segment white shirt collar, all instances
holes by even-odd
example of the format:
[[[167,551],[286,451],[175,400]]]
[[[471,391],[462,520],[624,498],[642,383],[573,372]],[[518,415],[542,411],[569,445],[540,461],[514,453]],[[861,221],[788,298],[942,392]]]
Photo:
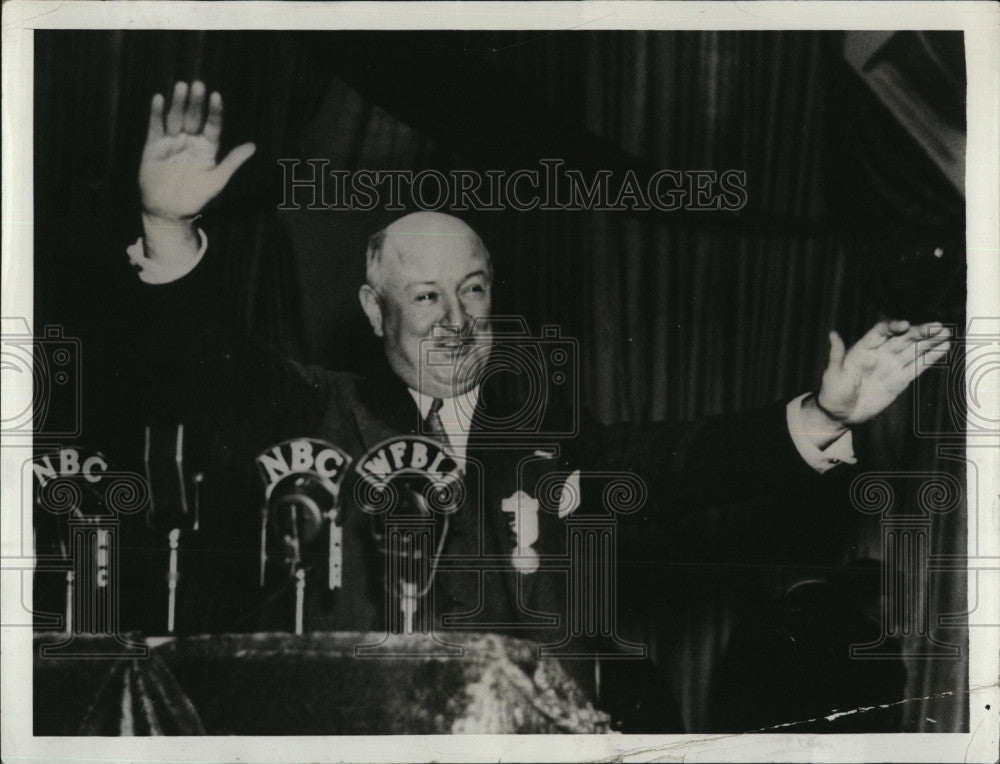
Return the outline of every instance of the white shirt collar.
[[[439,413],[442,423],[451,445],[458,456],[464,457],[473,417],[480,396],[480,386],[476,386],[462,395],[442,399],[443,403]],[[410,394],[418,407],[422,419],[426,419],[431,407],[434,398],[408,387]]]

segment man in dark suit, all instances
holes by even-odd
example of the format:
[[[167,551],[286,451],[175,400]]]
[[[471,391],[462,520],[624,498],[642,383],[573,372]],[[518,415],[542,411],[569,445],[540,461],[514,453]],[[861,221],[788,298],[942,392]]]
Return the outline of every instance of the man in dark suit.
[[[199,83],[177,83],[169,107],[159,93],[153,99],[147,140],[139,172],[144,234],[128,251],[149,291],[144,297],[157,323],[177,329],[178,345],[163,337],[155,355],[171,372],[204,382],[177,384],[178,413],[199,412],[220,474],[248,477],[249,459],[267,445],[294,437],[323,438],[357,460],[387,440],[417,433],[438,440],[464,472],[468,492],[435,559],[435,628],[520,630],[545,642],[558,642],[572,616],[563,571],[546,569],[545,559],[567,557],[566,521],[594,504],[573,499],[590,472],[640,475],[650,496],[668,497],[672,506],[690,508],[816,487],[821,474],[854,459],[849,428],[879,414],[927,365],[948,353],[949,332],[938,324],[912,326],[906,321],[882,321],[848,351],[837,333],[831,333],[830,361],[818,392],[756,411],[681,426],[582,427],[578,433],[557,423],[574,415],[552,404],[541,427],[508,440],[496,423],[520,404],[495,395],[486,377],[498,340],[490,331],[493,275],[491,256],[475,231],[454,216],[427,212],[410,214],[372,236],[368,247],[366,281],[359,289],[361,307],[385,347],[386,367],[366,377],[301,366],[272,355],[232,332],[207,330],[198,304],[199,263],[210,247],[194,220],[255,149],[246,143],[216,163],[222,120],[222,98]],[[378,630],[388,621],[379,573],[382,565],[367,515],[349,508],[344,515],[343,588],[332,593],[313,586],[306,629]],[[267,608],[253,605],[254,617],[239,612],[251,601],[223,594],[207,607],[200,629],[280,628]],[[253,548],[256,516],[241,517],[235,508],[205,521],[204,547]],[[549,474],[558,476],[557,511],[538,509],[539,493]],[[228,569],[232,577],[253,581],[253,557],[243,554]],[[650,528],[667,526],[662,516],[640,510],[631,519]],[[428,350],[445,354],[452,363],[428,365]]]

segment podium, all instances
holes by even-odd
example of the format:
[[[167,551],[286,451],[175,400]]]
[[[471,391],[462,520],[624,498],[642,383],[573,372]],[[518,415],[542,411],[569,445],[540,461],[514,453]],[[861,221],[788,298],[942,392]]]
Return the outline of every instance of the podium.
[[[34,648],[34,735],[339,735],[489,733],[602,733],[610,730],[609,716],[596,708],[555,658],[539,658],[535,643],[491,633],[449,633],[449,640],[462,646],[463,656],[436,655],[430,638],[421,634],[395,637],[407,641],[407,658],[358,655],[356,647],[376,640],[381,635],[336,632],[303,634],[235,634],[172,638],[129,635],[131,641],[149,646],[147,658],[124,656],[103,658],[43,657],[43,648],[64,638],[58,633],[36,633]],[[420,641],[428,643],[425,657],[411,657],[420,652]]]

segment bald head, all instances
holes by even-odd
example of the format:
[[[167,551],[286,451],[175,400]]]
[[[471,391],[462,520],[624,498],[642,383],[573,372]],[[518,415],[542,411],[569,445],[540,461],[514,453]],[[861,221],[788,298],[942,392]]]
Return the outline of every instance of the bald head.
[[[375,334],[382,339],[391,368],[410,388],[434,397],[450,397],[461,394],[476,384],[478,372],[469,373],[457,371],[463,358],[485,357],[472,351],[489,347],[491,340],[486,322],[491,308],[492,270],[488,251],[474,230],[458,218],[437,212],[416,212],[398,220],[370,238],[367,254],[366,283],[359,289],[359,300]],[[452,363],[424,363],[424,351],[428,348],[451,355]]]
[[[472,253],[484,259],[487,267],[491,271],[490,255],[478,234],[465,222],[454,216],[432,211],[419,211],[402,217],[370,237],[366,254],[366,281],[378,292],[382,292],[391,276],[412,256],[421,259],[429,258],[442,261]]]

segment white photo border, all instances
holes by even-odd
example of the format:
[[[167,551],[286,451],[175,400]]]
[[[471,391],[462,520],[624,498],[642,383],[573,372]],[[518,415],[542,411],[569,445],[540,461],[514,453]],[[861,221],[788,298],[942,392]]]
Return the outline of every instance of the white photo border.
[[[33,256],[33,29],[541,29],[690,29],[763,30],[784,29],[949,29],[964,30],[968,81],[967,203],[968,317],[1000,317],[1000,5],[992,2],[510,2],[196,2],[11,0],[3,5],[3,88],[2,311],[4,316],[33,316]],[[2,736],[6,761],[374,761],[570,761],[593,760],[652,761],[996,761],[1000,747],[1000,626],[969,628],[969,733],[824,734],[519,736],[513,735],[277,737],[61,738],[32,736],[32,629],[2,628]],[[990,503],[979,507],[978,538],[969,538],[969,569],[981,578],[978,602],[969,601],[986,623],[1000,624],[1000,432],[968,449],[968,456],[987,483],[978,495]],[[0,529],[4,559],[20,556],[19,528],[31,526],[31,507],[22,505],[21,463],[32,454],[30,442],[3,442],[0,451],[3,478]],[[21,575],[1,575],[3,622],[31,593],[21,591]],[[1,391],[4,413],[24,398],[25,390],[12,385]],[[984,413],[1000,421],[1000,390],[994,390]]]

